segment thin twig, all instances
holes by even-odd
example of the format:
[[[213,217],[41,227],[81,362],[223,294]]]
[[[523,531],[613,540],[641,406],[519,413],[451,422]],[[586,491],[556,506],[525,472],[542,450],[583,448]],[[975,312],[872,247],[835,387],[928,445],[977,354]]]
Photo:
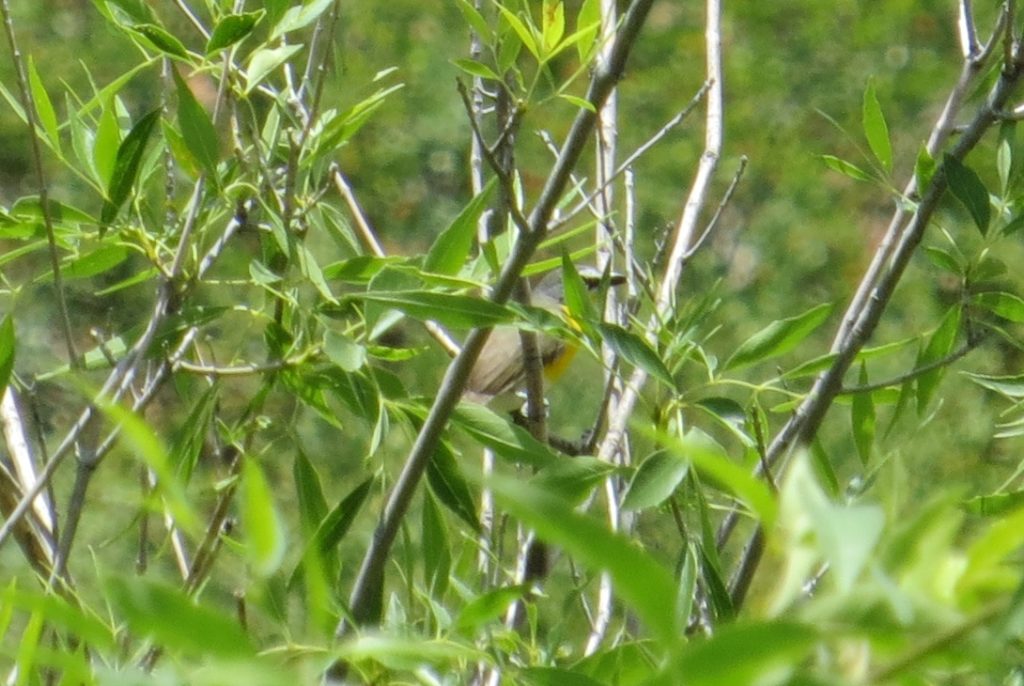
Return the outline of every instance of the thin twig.
[[[981,342],[980,338],[978,341],[969,342],[956,351],[940,359],[913,369],[905,373],[883,381],[855,386],[844,386],[836,395],[851,395],[879,390],[899,385],[935,370],[950,365],[959,360],[978,347]]]
[[[743,175],[748,162],[747,156],[743,155],[740,159],[740,164],[729,185],[712,216],[701,235],[694,241],[692,246],[685,252],[682,259],[687,260],[691,259],[701,247],[715,229],[723,211],[730,201]]]
[[[707,82],[705,129],[705,145],[696,174],[673,238],[655,302],[655,310],[648,322],[645,335],[649,342],[656,342],[658,332],[667,315],[674,308],[675,294],[684,266],[682,258],[692,244],[699,218],[721,153],[723,134],[723,111],[724,107],[721,47],[721,8],[719,0],[707,0],[706,23],[705,29]],[[634,371],[625,387],[621,401],[614,416],[610,419],[608,429],[599,451],[599,457],[607,459],[614,454],[623,438],[641,389],[647,380],[647,373],[638,367]]]
[[[39,193],[40,209],[47,238],[48,254],[54,282],[54,289],[60,316],[61,328],[71,369],[79,369],[81,363],[75,345],[63,281],[57,244],[50,207],[48,183],[43,167],[42,152],[39,143],[40,127],[35,101],[29,86],[26,68],[16,38],[8,0],[0,0],[0,9],[16,75],[20,97],[26,120],[33,168]]]

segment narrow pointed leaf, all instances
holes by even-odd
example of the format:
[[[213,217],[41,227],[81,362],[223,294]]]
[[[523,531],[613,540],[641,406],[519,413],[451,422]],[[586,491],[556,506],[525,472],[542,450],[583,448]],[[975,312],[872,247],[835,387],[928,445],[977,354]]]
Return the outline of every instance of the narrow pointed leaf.
[[[892,171],[892,151],[888,128],[875,91],[874,84],[870,82],[865,91],[863,99],[862,120],[863,129],[870,148],[872,152],[884,170],[888,173]]]
[[[130,195],[138,174],[147,143],[160,117],[160,110],[156,109],[143,116],[135,125],[119,146],[107,193],[107,200],[101,212],[101,225],[107,225],[115,218]]]
[[[725,369],[733,369],[755,363],[787,352],[795,347],[827,319],[834,307],[830,304],[821,304],[791,318],[776,320],[741,344],[725,365]]]
[[[211,178],[215,178],[220,146],[216,131],[208,113],[198,102],[189,87],[176,70],[172,69],[177,91],[177,118],[180,130],[186,146],[206,174]]]
[[[446,229],[440,234],[431,247],[424,261],[424,271],[453,275],[459,272],[468,257],[475,238],[478,220],[487,206],[496,185],[496,179],[492,179],[466,206]]]
[[[980,232],[985,235],[989,226],[991,214],[991,207],[989,193],[977,173],[954,157],[947,154],[944,158],[944,166],[949,187],[954,196],[966,207]]]

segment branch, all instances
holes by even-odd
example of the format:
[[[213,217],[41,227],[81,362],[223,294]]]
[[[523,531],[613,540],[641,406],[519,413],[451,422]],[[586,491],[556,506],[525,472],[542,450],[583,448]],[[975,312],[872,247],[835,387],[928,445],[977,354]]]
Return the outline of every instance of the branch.
[[[39,126],[36,105],[29,86],[24,63],[15,36],[8,0],[0,0],[0,4],[6,36],[11,50],[21,100],[27,124],[33,167],[39,192],[40,208],[46,233],[50,266],[53,274],[55,294],[60,315],[61,328],[71,368],[77,370],[80,366],[80,361],[74,342],[64,286],[61,271],[60,261],[49,203],[49,192],[46,177],[43,169],[42,154],[39,142]]]
[[[913,369],[905,373],[884,381],[850,387],[844,387],[840,389],[837,395],[851,395],[879,390],[898,385],[932,371],[949,365],[961,359],[980,345],[981,341],[969,342],[956,351],[940,359]]]
[[[342,620],[335,631],[339,637],[346,635],[352,627],[374,623],[379,620],[383,595],[384,571],[393,542],[419,482],[459,399],[471,369],[490,333],[488,327],[471,331],[460,353],[448,368],[437,396],[384,507],[380,521],[360,568],[350,598],[351,621]],[[594,128],[596,114],[622,74],[626,60],[635,43],[653,0],[635,0],[628,11],[607,66],[594,74],[587,96],[595,111],[582,108],[574,121],[561,152],[528,219],[528,231],[520,235],[491,294],[491,301],[501,304],[507,302],[522,271],[547,233],[549,221]],[[328,670],[328,680],[343,679],[347,668],[341,663],[337,663]]]
[[[829,408],[842,389],[842,380],[862,347],[874,332],[947,187],[945,169],[940,167],[925,190],[913,214],[904,224],[902,211],[898,209],[893,219],[892,246],[887,242],[881,245],[852,302],[847,311],[833,347],[836,358],[831,367],[818,376],[807,396],[773,440],[758,472],[771,468],[788,454],[793,446],[808,444],[814,439]],[[1010,64],[1005,65],[987,99],[948,154],[961,161],[978,143],[983,135],[998,119],[996,113],[1004,107],[1024,73],[1019,50]],[[974,73],[978,63],[969,60],[933,133],[933,140],[948,122],[950,108],[965,88],[966,76]],[[741,579],[751,574],[761,559],[761,550],[748,547],[733,579]],[[735,526],[738,517],[731,513],[723,522],[718,532],[719,545],[724,546]],[[888,267],[873,286],[876,265],[880,263],[879,254],[890,251]]]

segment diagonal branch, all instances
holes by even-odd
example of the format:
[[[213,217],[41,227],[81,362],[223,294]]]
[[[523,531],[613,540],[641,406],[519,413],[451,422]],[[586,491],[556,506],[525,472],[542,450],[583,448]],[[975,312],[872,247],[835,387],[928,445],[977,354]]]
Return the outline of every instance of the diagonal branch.
[[[437,396],[384,507],[380,521],[360,568],[350,598],[351,621],[339,622],[336,632],[339,637],[348,634],[354,626],[376,623],[381,615],[385,566],[394,540],[420,480],[460,397],[471,369],[490,333],[489,327],[470,332],[461,352],[449,366]],[[520,235],[490,296],[495,303],[506,303],[520,275],[539,244],[547,234],[549,222],[594,129],[596,114],[621,76],[627,58],[635,44],[653,0],[635,0],[628,11],[607,65],[595,73],[586,97],[594,109],[582,109],[578,114],[534,208],[528,219],[528,230]],[[344,679],[346,667],[338,662],[328,672],[328,679]]]

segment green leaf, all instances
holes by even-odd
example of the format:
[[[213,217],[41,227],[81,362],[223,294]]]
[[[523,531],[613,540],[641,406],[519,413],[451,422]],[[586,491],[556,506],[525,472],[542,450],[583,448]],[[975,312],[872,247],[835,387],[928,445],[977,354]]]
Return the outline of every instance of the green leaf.
[[[270,37],[271,41],[289,32],[303,28],[318,19],[335,0],[310,0],[310,1],[294,6],[287,10],[274,28]]]
[[[864,132],[870,149],[886,173],[890,173],[892,169],[892,151],[888,128],[880,105],[878,100],[873,82],[869,82],[863,97],[862,122]]]
[[[821,158],[829,168],[853,179],[864,181],[871,181],[872,177],[860,168],[851,163],[831,155],[822,155]]]
[[[596,45],[601,22],[600,0],[584,0],[580,7],[576,22],[576,32],[580,35],[576,42],[579,58],[582,63],[588,61]]]
[[[277,69],[302,48],[301,44],[280,46],[276,48],[263,48],[256,51],[250,56],[245,73],[246,84],[244,90],[246,96],[271,73]]]
[[[558,496],[566,502],[572,504],[579,504],[589,496],[595,487],[605,482],[608,475],[616,468],[607,461],[587,456],[578,456],[571,459],[561,459],[547,464],[532,478],[531,482]]]
[[[829,316],[833,308],[832,304],[822,304],[793,317],[775,321],[742,343],[725,364],[725,369],[734,369],[752,364],[790,351],[822,324]]]
[[[778,506],[771,491],[765,483],[755,478],[748,469],[730,460],[722,448],[698,428],[691,428],[681,439],[660,430],[636,423],[635,429],[660,444],[676,457],[692,465],[703,478],[714,480],[717,486],[745,502],[759,518],[766,529],[770,530],[777,518]]]
[[[452,562],[451,551],[442,513],[433,495],[428,490],[424,496],[421,522],[422,532],[421,542],[424,578],[424,585],[433,597],[440,599],[447,589]]]
[[[205,390],[200,397],[191,403],[191,409],[175,438],[170,451],[170,461],[186,484],[189,480],[205,446],[207,436],[212,424],[215,410],[219,401],[219,386],[215,383]]]
[[[217,656],[229,658],[253,657],[254,652],[248,637],[235,619],[204,605],[198,605],[179,590],[151,580],[126,575],[107,579],[104,585],[107,598],[119,616],[125,620],[134,634],[154,639],[157,643],[175,653],[179,651],[198,656]]]
[[[165,508],[173,515],[176,525],[186,531],[198,535],[200,531],[199,518],[186,494],[184,487],[177,473],[172,467],[168,453],[159,435],[141,417],[122,406],[111,402],[98,393],[92,393],[91,397],[96,398],[96,406],[115,423],[119,425],[121,434],[132,454],[137,457],[156,475],[157,493],[163,499]]]
[[[547,446],[533,438],[528,432],[512,424],[484,406],[470,402],[462,402],[453,413],[453,420],[457,426],[473,438],[494,451],[497,456],[515,463],[532,466],[538,469],[559,459]]]
[[[142,23],[130,27],[133,31],[145,37],[154,46],[159,50],[171,56],[186,59],[188,58],[188,53],[181,41],[160,26],[149,23]]]
[[[1024,399],[1024,375],[1000,376],[985,375],[968,372],[961,372],[973,382],[982,387],[995,392],[1013,401]]]
[[[118,122],[115,101],[112,99],[105,103],[100,116],[92,149],[92,156],[97,172],[100,183],[108,189],[117,163],[117,157],[121,139],[121,132]]]
[[[1016,323],[1024,323],[1024,300],[1018,296],[1007,292],[986,292],[974,294],[971,298],[972,303],[993,313],[1000,317]]]
[[[640,368],[661,382],[670,390],[675,390],[676,386],[673,377],[656,351],[642,338],[618,325],[609,323],[600,323],[599,328],[604,342],[621,357],[629,363]]]
[[[1001,136],[997,149],[996,159],[1001,191],[1005,197],[1008,189],[1012,164],[1012,151],[1010,141]]]
[[[915,176],[918,193],[922,194],[930,185],[936,170],[936,162],[929,152],[926,145],[922,144],[919,150],[915,165]]]
[[[955,305],[947,311],[942,321],[917,359],[916,367],[922,367],[940,360],[950,354],[956,341],[960,329],[961,309],[959,305]],[[939,367],[920,375],[917,379],[917,402],[918,412],[923,414],[927,407],[945,371],[944,367]]]
[[[581,109],[591,112],[596,112],[594,105],[589,100],[568,94],[558,94],[558,97]]]
[[[114,220],[131,193],[132,187],[136,180],[147,142],[160,117],[160,110],[156,109],[142,116],[118,147],[114,166],[107,192],[107,198],[101,213],[101,223],[104,227]]]
[[[355,372],[365,364],[367,355],[366,348],[344,335],[328,329],[324,335],[323,346],[324,352],[330,360],[345,372]]]
[[[562,668],[552,667],[529,667],[519,670],[518,675],[525,686],[606,686],[606,682],[597,680],[581,673]]]
[[[940,248],[932,246],[925,246],[924,251],[931,262],[940,268],[958,276],[962,276],[964,272],[964,267],[958,259],[950,252]]]
[[[271,491],[261,468],[254,458],[245,455],[242,475],[243,495],[241,501],[241,518],[249,560],[257,574],[264,577],[270,576],[279,568],[287,548],[283,523],[275,508]]]
[[[457,0],[456,3],[466,22],[479,37],[484,44],[490,44],[494,39],[494,34],[486,20],[472,4],[466,0]]]
[[[266,14],[264,10],[258,10],[239,14],[229,14],[222,17],[215,26],[206,45],[205,53],[209,56],[246,38],[252,31],[255,26]]]
[[[991,208],[989,193],[977,173],[949,154],[945,154],[943,159],[948,184],[951,192],[967,209],[982,235],[986,234],[990,222]]]
[[[304,536],[314,534],[319,525],[327,514],[327,506],[320,478],[315,468],[301,447],[297,446],[295,458],[292,467],[292,474],[296,489],[302,531]]]
[[[851,406],[851,420],[854,440],[862,465],[867,466],[870,460],[875,435],[876,425],[875,410],[871,391],[854,394]],[[859,384],[863,386],[868,383],[866,365],[862,363],[859,376]]]
[[[171,69],[177,89],[177,119],[185,145],[211,180],[216,180],[216,169],[219,156],[220,146],[216,130],[206,110],[198,103],[191,90],[175,69]]]
[[[496,185],[496,178],[492,178],[490,182],[472,199],[453,221],[437,238],[428,252],[423,265],[425,271],[449,275],[457,274],[466,261],[473,244],[476,233],[478,221],[489,202]]]
[[[318,555],[327,579],[337,578],[338,568],[338,559],[337,546],[347,533],[375,484],[375,478],[370,476],[350,491],[318,525],[308,545],[307,552]],[[289,581],[289,586],[293,586],[302,570],[301,563],[293,573]]]
[[[524,597],[530,590],[528,585],[521,584],[498,588],[482,594],[472,599],[459,613],[454,623],[460,633],[473,634],[478,629],[488,623],[500,620],[511,604]]]
[[[94,250],[63,264],[61,268],[61,276],[66,280],[72,280],[92,277],[108,271],[124,262],[128,257],[129,253],[125,246],[118,244],[102,244]],[[53,272],[47,271],[34,281],[38,282],[46,282],[53,279]]]
[[[29,83],[39,123],[46,135],[52,147],[59,156],[61,148],[58,127],[58,122],[54,108],[35,66],[33,58],[29,55],[27,61]]]
[[[564,35],[565,26],[564,7],[561,0],[544,0],[542,7],[542,27],[541,34],[545,54],[551,54],[559,44]]]
[[[1024,489],[1005,493],[996,493],[972,497],[964,502],[964,509],[971,514],[988,517],[997,516],[1011,512],[1024,506]]]
[[[466,58],[460,58],[452,61],[454,65],[469,75],[495,81],[501,81],[500,77],[488,66],[478,61]]]
[[[501,13],[504,19],[517,35],[522,43],[538,61],[542,60],[540,49],[532,31],[523,22],[518,16],[508,9],[502,4],[496,4],[497,7]]]
[[[812,656],[817,634],[812,628],[791,622],[773,621],[739,623],[720,627],[711,638],[690,642],[667,668],[665,674],[670,681],[676,675],[686,674],[686,686],[701,686],[746,685],[758,683],[766,674],[785,674],[795,671],[799,665]]]
[[[479,533],[481,529],[477,516],[477,506],[473,499],[473,494],[460,469],[454,454],[446,442],[442,441],[428,464],[426,474],[429,487],[441,503],[462,520],[475,532]]]
[[[640,510],[656,507],[669,498],[688,473],[690,463],[665,450],[659,450],[647,457],[636,471],[628,486],[621,505],[624,510]]]
[[[509,478],[495,476],[487,482],[501,506],[525,524],[533,528],[541,539],[561,546],[580,563],[594,571],[606,571],[610,576],[618,598],[633,610],[658,642],[665,646],[675,645],[678,640],[680,628],[673,600],[676,595],[676,586],[671,574],[627,537],[610,531],[607,525],[595,518],[576,511],[572,505],[542,488]]]
[[[13,319],[9,313],[0,322],[0,394],[8,386],[12,372],[15,358],[16,340]]]
[[[349,297],[380,304],[400,311],[411,317],[422,320],[434,320],[445,326],[457,329],[466,329],[480,327],[488,327],[508,322],[514,317],[512,311],[504,306],[476,297],[436,292],[407,290],[409,291],[372,292]]]

